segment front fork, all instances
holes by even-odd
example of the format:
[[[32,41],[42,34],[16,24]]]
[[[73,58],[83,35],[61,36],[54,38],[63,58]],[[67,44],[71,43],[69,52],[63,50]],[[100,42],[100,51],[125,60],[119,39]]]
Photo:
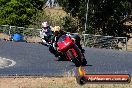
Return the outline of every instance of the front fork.
[[[75,56],[75,58],[82,62],[85,57],[84,58],[84,54],[82,54],[80,49],[79,49],[77,45],[73,44],[72,44],[70,48],[66,53],[67,56],[70,61],[71,59],[71,58],[68,54],[67,52],[70,50],[72,51],[74,56]]]
[[[74,57],[76,58],[77,56],[77,54],[75,50],[73,49],[69,49],[66,53],[67,58],[71,61],[72,60],[72,56],[71,58],[68,52],[71,51],[72,52]]]

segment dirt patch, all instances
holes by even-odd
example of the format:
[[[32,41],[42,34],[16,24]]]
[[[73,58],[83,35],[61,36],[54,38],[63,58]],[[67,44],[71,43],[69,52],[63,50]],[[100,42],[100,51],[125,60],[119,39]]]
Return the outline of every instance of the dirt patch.
[[[33,37],[25,37],[25,40],[30,43],[37,43],[42,42],[40,37],[35,36]]]
[[[42,78],[0,78],[0,88],[50,88],[48,87],[53,88],[57,87],[58,88],[58,87],[62,88],[63,83],[65,85],[74,83],[72,84],[75,84],[75,79],[73,78],[58,78],[50,77],[52,78],[44,77]]]
[[[27,78],[28,77],[24,78],[0,78],[0,88],[132,88],[132,83],[126,84],[121,83],[123,84],[86,84],[82,86],[78,84],[77,83],[75,78],[73,77],[63,77],[59,78],[57,77],[50,77],[34,78],[29,78],[31,77]]]
[[[0,33],[0,39],[10,40],[10,36],[6,34]]]
[[[46,7],[48,8],[43,9],[46,14],[49,18],[49,19],[53,19],[51,20],[52,22],[52,26],[59,25],[61,24],[61,21],[63,21],[63,17],[67,16],[67,14],[63,9],[59,8],[50,8]]]
[[[47,13],[46,14],[51,16],[52,17],[61,18],[59,17],[64,17],[68,14],[61,8],[46,8],[43,10]]]

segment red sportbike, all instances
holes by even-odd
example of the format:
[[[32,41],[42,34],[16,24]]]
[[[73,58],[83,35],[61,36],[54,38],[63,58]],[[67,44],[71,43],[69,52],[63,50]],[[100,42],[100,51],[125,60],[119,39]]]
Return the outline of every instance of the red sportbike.
[[[57,46],[58,44],[58,51],[62,53],[68,60],[73,62],[76,66],[77,67],[81,66],[85,66],[87,63],[86,59],[85,58],[83,53],[81,53],[80,49],[79,49],[74,40],[73,40],[69,37],[71,36],[63,35],[58,39]]]

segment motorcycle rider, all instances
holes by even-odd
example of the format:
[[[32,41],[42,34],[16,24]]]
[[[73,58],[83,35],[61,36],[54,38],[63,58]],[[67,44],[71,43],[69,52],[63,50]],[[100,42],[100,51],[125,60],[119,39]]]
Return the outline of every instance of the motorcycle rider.
[[[52,40],[53,47],[55,52],[50,52],[53,53],[57,58],[58,56],[58,60],[62,58],[61,57],[58,53],[57,46],[58,48],[57,43],[57,42],[60,36],[61,37],[62,35],[66,35],[65,34],[71,37],[76,43],[76,44],[83,54],[85,50],[83,49],[82,48],[80,44],[80,40],[81,40],[79,36],[80,35],[75,34],[71,34],[66,32],[59,27],[61,26],[55,26],[54,28],[53,26],[52,33],[53,31],[53,36],[54,36]]]
[[[42,22],[41,26],[42,30],[40,32],[40,36],[42,41],[42,45],[43,44],[47,46],[49,46],[49,43],[51,38],[53,34],[52,33],[52,27],[50,26],[49,25],[47,21],[43,22]]]
[[[52,26],[49,26],[48,22],[46,21],[41,24],[42,30],[40,31],[40,35],[42,42],[42,44],[49,47],[49,51],[55,55],[55,57],[58,57],[59,56],[58,53],[53,47],[51,43],[52,37],[53,39]]]

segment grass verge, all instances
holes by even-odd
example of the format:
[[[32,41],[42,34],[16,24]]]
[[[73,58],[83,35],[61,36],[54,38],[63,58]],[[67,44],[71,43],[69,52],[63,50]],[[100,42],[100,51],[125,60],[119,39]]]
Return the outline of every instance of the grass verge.
[[[132,88],[132,82],[128,84],[122,84],[124,83],[120,84],[89,84],[81,85],[77,84],[76,79],[73,77],[42,77],[40,78],[41,77],[36,78],[38,77],[31,78],[33,77],[29,77],[15,78],[16,77],[12,78],[14,77],[8,78],[4,78],[4,77],[2,78],[1,76],[0,81],[0,88]]]

